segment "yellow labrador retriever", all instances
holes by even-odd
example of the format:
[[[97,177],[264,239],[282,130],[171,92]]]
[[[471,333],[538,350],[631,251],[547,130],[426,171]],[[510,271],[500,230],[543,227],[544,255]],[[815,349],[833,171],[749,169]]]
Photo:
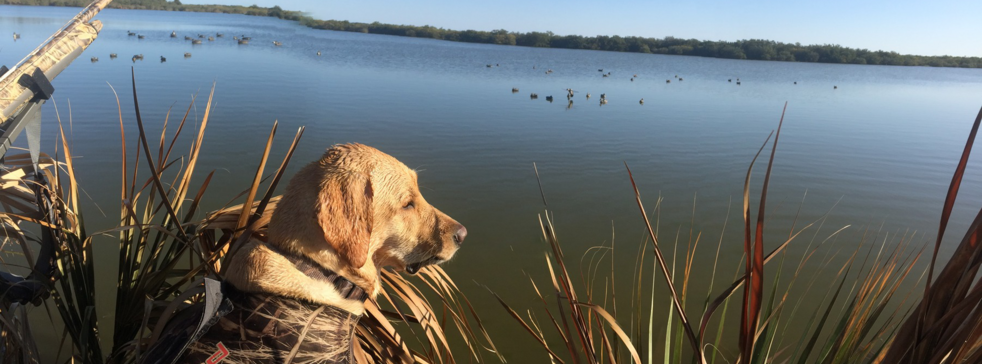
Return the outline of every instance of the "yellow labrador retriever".
[[[225,311],[211,320],[210,329],[193,334],[176,363],[348,363],[353,361],[351,354],[355,324],[363,313],[364,300],[377,294],[380,288],[379,269],[389,266],[414,274],[424,266],[441,263],[452,258],[466,236],[467,230],[459,223],[426,202],[418,189],[416,173],[394,158],[374,148],[359,144],[333,146],[320,159],[305,166],[293,177],[272,216],[268,229],[268,243],[255,239],[243,246],[229,259],[224,290]]]

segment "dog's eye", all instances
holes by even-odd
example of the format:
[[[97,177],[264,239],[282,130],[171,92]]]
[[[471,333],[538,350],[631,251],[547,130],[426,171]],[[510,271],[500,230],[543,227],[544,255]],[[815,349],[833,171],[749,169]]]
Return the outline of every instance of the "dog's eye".
[[[413,209],[415,206],[414,202],[411,200],[410,199],[403,207],[403,209]]]

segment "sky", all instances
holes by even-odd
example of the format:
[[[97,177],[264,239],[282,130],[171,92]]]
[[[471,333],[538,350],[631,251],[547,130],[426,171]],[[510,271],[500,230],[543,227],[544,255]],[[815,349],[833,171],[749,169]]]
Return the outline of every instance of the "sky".
[[[766,39],[789,43],[816,44],[835,44],[853,48],[894,51],[904,54],[933,55],[982,56],[982,0],[943,0],[931,1],[891,0],[845,0],[805,1],[749,0],[739,1],[717,0],[610,0],[606,1],[566,0],[507,0],[485,1],[443,0],[338,0],[316,1],[288,0],[184,0],[186,4],[213,3],[270,6],[278,5],[287,10],[306,11],[314,18],[413,25],[427,25],[458,30],[552,31],[557,34],[638,36],[661,38],[666,36],[712,40]]]

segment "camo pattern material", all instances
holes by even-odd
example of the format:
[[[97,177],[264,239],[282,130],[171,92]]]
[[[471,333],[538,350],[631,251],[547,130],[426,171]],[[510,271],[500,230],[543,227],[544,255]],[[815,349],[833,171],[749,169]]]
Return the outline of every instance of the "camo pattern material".
[[[237,290],[230,285],[226,285],[226,296],[234,304],[234,309],[218,321],[197,341],[190,345],[179,363],[198,364],[306,363],[329,364],[349,364],[353,362],[352,356],[354,328],[360,317],[335,307],[307,303],[302,301],[264,294],[246,294]]]

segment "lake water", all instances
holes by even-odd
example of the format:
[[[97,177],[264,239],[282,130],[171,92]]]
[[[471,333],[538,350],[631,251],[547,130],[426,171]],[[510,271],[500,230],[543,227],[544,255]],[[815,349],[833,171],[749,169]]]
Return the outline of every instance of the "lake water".
[[[721,272],[733,272],[742,253],[740,201],[747,166],[770,131],[776,128],[785,101],[788,105],[768,196],[768,247],[782,243],[801,204],[800,221],[811,222],[832,211],[817,235],[819,240],[842,226],[853,225],[837,237],[835,249],[854,248],[868,228],[879,234],[870,241],[892,241],[893,235],[915,232],[914,245],[932,241],[946,190],[973,119],[982,104],[982,70],[786,63],[470,44],[410,38],[314,30],[281,20],[233,15],[106,10],[97,17],[105,26],[96,42],[52,84],[63,121],[71,114],[70,136],[80,183],[94,207],[86,209],[89,231],[112,228],[118,199],[119,143],[117,105],[111,86],[118,91],[129,136],[136,133],[129,76],[134,66],[144,119],[154,136],[170,106],[182,113],[196,92],[203,101],[215,83],[215,101],[197,176],[217,169],[206,211],[219,207],[249,185],[273,120],[281,123],[270,165],[277,165],[298,126],[308,127],[288,175],[335,143],[358,142],[377,147],[418,170],[426,199],[468,227],[468,240],[456,258],[445,267],[481,313],[503,353],[515,362],[530,352],[543,354],[481,286],[497,291],[515,308],[539,307],[526,273],[548,287],[538,215],[545,210],[533,168],[535,162],[566,255],[574,264],[589,247],[615,242],[620,248],[614,253],[618,277],[630,277],[644,232],[624,164],[631,166],[647,207],[653,208],[659,194],[664,198],[658,227],[664,244],[690,241],[690,230],[703,233],[693,281],[706,281],[726,214],[731,214],[721,250]],[[79,9],[0,6],[0,64],[12,66],[68,20]],[[982,203],[982,165],[971,162],[941,256],[947,256]],[[99,274],[108,278],[100,289],[102,327],[110,328],[116,241],[107,237],[96,242]],[[56,122],[53,103],[47,103],[43,117],[45,151],[53,151]],[[193,46],[182,37],[221,32],[227,36]],[[788,249],[792,257],[802,255],[810,235]],[[251,45],[237,45],[231,35],[251,35]],[[571,107],[565,99],[566,88],[577,90]],[[127,30],[146,35],[146,40],[127,36]],[[628,290],[631,280],[617,281],[619,289]],[[764,168],[754,174],[758,192]],[[145,54],[145,61],[130,62],[133,54]],[[203,102],[190,114],[200,120]],[[9,37],[12,31],[24,35],[16,42]],[[603,92],[610,103],[598,105]]]

